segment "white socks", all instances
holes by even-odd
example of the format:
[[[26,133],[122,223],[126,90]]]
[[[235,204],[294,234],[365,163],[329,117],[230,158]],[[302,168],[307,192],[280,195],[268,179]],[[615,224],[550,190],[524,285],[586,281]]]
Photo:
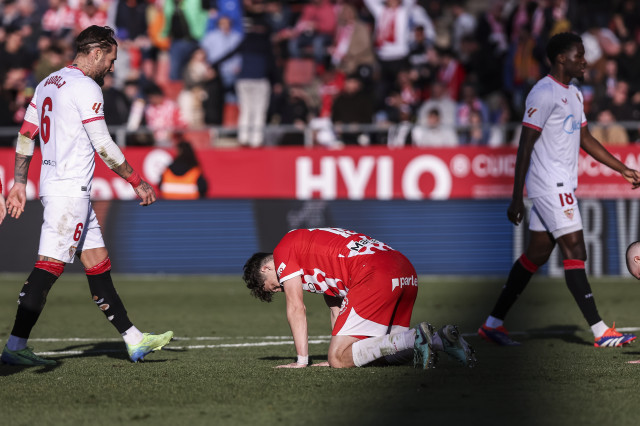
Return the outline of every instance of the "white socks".
[[[10,335],[6,345],[8,349],[12,351],[16,351],[21,350],[27,347],[27,340],[29,339],[17,337],[13,335]]]
[[[410,329],[404,332],[364,339],[356,342],[352,346],[352,351],[354,364],[358,367],[365,365],[377,359],[387,356],[395,354],[400,351],[413,348],[415,340],[415,329]]]
[[[122,332],[122,336],[126,344],[130,345],[134,345],[139,343],[141,342],[143,338],[143,334],[134,326],[132,326],[123,333]]]
[[[495,328],[499,327],[503,325],[504,321],[499,319],[492,316],[489,316],[486,321],[485,324],[490,328]]]
[[[591,329],[593,333],[595,338],[601,337],[606,331],[609,327],[602,321],[599,322],[591,326]]]

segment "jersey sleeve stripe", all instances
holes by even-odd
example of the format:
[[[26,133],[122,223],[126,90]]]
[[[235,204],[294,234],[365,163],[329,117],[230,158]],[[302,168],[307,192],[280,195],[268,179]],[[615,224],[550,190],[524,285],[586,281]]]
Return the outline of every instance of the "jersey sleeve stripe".
[[[82,123],[85,124],[96,121],[100,120],[104,120],[105,119],[102,115],[102,117],[96,117],[89,119],[83,120]]]
[[[542,132],[542,128],[539,127],[529,123],[525,122],[523,122],[523,126],[525,126],[535,130],[539,132]]]
[[[34,108],[37,108],[36,104],[35,104],[32,102],[31,102],[28,104]]]
[[[284,283],[284,282],[297,276],[299,276],[303,274],[303,270],[299,270],[286,276],[280,278],[280,283]]]

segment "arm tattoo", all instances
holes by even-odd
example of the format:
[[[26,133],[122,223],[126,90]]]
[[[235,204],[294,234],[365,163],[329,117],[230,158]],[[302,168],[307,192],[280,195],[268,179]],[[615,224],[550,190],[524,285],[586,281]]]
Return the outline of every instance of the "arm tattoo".
[[[116,167],[112,169],[112,170],[122,178],[126,180],[133,172],[134,170],[126,160],[123,163]]]
[[[19,183],[26,184],[28,175],[29,166],[32,156],[28,156],[21,154],[16,154],[15,159],[14,182]]]

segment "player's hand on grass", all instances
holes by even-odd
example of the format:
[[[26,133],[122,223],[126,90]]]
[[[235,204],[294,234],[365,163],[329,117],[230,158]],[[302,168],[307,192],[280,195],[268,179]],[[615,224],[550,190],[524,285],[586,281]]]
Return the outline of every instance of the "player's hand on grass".
[[[142,180],[138,186],[134,188],[137,195],[141,198],[142,202],[139,203],[140,205],[145,206],[152,204],[156,201],[156,195],[154,189],[146,181]]]
[[[6,201],[7,210],[10,216],[16,219],[18,219],[23,212],[26,204],[26,184],[17,183],[13,185],[10,191]]]
[[[637,170],[629,169],[628,168],[621,173],[624,178],[630,183],[632,184],[632,189],[637,189],[640,185],[640,172],[636,171]]]
[[[330,366],[328,361],[324,361],[326,362],[316,363],[315,363],[310,366],[315,367],[330,367]]]
[[[522,199],[513,199],[510,204],[508,208],[507,213],[508,219],[514,224],[518,226],[523,219],[525,210],[524,203]]]
[[[296,362],[288,364],[287,364],[274,367],[275,368],[305,368],[308,366],[305,364],[300,364]]]

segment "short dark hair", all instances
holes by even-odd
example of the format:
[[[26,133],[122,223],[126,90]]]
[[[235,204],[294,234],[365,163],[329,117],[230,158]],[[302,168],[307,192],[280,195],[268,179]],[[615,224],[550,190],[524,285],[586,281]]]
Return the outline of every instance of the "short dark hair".
[[[115,33],[113,29],[107,26],[101,27],[103,26],[92,25],[83,30],[77,37],[75,41],[75,47],[77,54],[87,54],[94,48],[98,47],[108,52],[110,52],[113,47],[117,47],[118,44],[114,37]]]
[[[261,273],[260,268],[271,258],[272,253],[257,252],[248,259],[243,268],[243,279],[253,296],[265,302],[271,302],[273,294],[271,292],[264,290],[264,278]]]
[[[547,44],[546,50],[547,56],[551,63],[554,64],[558,55],[562,54],[568,51],[576,44],[582,44],[583,42],[580,36],[576,34],[568,32],[563,32],[555,35],[551,38]]]
[[[629,272],[632,273],[631,268],[631,266],[630,251],[640,245],[640,241],[635,241],[629,245],[626,251],[625,257],[626,261],[626,265]]]

